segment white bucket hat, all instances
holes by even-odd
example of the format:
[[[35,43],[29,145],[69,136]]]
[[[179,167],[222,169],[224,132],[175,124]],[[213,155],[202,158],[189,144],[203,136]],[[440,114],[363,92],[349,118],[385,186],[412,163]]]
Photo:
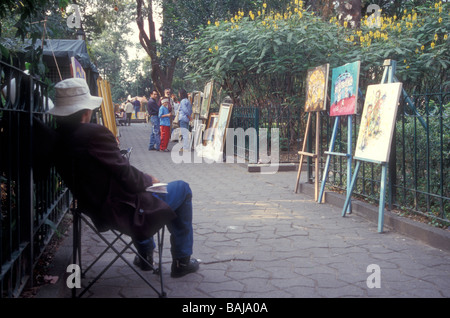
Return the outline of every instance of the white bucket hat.
[[[100,106],[103,98],[91,95],[85,79],[77,78],[71,78],[58,82],[55,86],[56,94],[54,104],[56,106],[47,112],[56,116],[69,116],[81,110],[86,109],[94,110]]]

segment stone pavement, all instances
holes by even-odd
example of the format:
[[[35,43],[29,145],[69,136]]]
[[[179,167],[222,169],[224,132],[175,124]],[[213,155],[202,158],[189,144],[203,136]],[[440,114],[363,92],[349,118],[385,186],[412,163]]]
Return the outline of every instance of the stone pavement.
[[[341,218],[341,209],[330,204],[318,204],[308,195],[294,192],[296,172],[280,172],[273,174],[249,173],[242,164],[216,163],[188,163],[174,164],[169,153],[148,151],[149,124],[142,124],[120,127],[121,148],[134,147],[130,159],[133,165],[165,182],[181,179],[189,182],[193,191],[194,221],[194,257],[201,260],[200,269],[197,273],[174,279],[170,277],[170,266],[169,233],[166,232],[163,260],[163,277],[168,298],[218,298],[237,299],[241,298],[362,297],[450,297],[450,252],[432,247],[387,228],[383,234],[377,233],[377,225],[355,214]],[[86,296],[93,298],[129,298],[158,297],[119,259],[91,289]],[[85,231],[83,238],[83,258],[87,261],[94,255],[98,254],[100,240],[92,235],[90,231]],[[50,288],[57,290],[57,286],[46,286],[36,297],[70,297],[70,291],[65,285],[65,278],[61,278],[57,293],[49,293]],[[157,285],[157,276],[148,272],[143,273]],[[70,251],[71,236],[65,241],[66,251]],[[126,254],[130,261],[135,257],[131,254]],[[94,266],[92,272],[98,272],[99,266]],[[65,268],[67,264],[55,268]],[[62,257],[66,261],[71,259]]]

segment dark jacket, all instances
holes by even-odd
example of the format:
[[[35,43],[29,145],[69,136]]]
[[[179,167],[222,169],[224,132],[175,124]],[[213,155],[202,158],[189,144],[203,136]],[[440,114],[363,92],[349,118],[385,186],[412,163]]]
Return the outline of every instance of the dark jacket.
[[[59,129],[55,150],[56,166],[57,170],[76,198],[80,209],[89,216],[100,231],[104,231],[113,228],[139,240],[147,239],[165,224],[175,217],[175,214],[165,202],[154,197],[150,192],[146,192],[146,188],[152,184],[151,177],[129,164],[128,160],[121,155],[114,135],[104,126],[85,123]]]
[[[147,106],[147,110],[149,115],[152,116],[158,116],[160,104],[159,106],[158,103],[155,99],[151,98],[148,101]]]

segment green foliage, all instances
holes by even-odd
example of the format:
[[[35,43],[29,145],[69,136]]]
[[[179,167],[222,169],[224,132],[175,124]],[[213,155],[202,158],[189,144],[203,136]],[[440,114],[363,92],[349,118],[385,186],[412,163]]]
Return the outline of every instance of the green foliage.
[[[380,29],[370,25],[370,19],[364,18],[359,29],[352,29],[345,22],[343,26],[333,17],[329,22],[304,9],[300,1],[295,1],[283,12],[274,12],[262,7],[257,11],[245,13],[241,11],[231,19],[223,21],[211,21],[198,38],[190,43],[188,50],[189,64],[191,71],[191,79],[206,80],[212,77],[224,87],[236,102],[249,102],[261,99],[266,101],[291,99],[297,103],[303,94],[303,82],[307,68],[330,62],[331,68],[357,60],[361,60],[361,87],[380,81],[383,59],[393,59],[398,61],[397,77],[403,82],[406,89],[427,85],[433,87],[446,84],[448,67],[450,63],[448,35],[450,20],[449,12],[450,4],[439,2],[430,6],[422,6],[411,10],[405,9],[402,17],[382,17]]]

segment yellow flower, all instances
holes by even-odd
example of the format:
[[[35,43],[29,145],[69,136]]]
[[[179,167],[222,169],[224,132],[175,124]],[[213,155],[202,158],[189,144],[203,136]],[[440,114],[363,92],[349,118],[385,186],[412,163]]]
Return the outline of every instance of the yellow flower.
[[[265,3],[263,3],[263,7],[264,9],[267,8],[267,4]]]
[[[443,18],[439,17],[438,22],[441,23],[442,23],[442,19]]]
[[[220,24],[220,22],[218,21],[215,22],[216,27],[218,27]]]
[[[212,48],[209,48],[209,52],[212,53],[213,53],[213,52]]]
[[[433,41],[431,44],[431,49],[434,49],[435,45],[435,44]]]
[[[434,40],[437,41],[438,40],[438,36],[436,33],[434,36]]]
[[[425,48],[424,45],[422,45],[421,48],[422,52]]]
[[[446,33],[443,38],[445,39],[443,40],[447,40],[448,39],[448,35]]]
[[[343,25],[346,29],[348,25],[348,23],[346,20]]]
[[[215,47],[216,52],[217,51],[218,51],[219,48],[217,44]]]
[[[210,25],[211,23],[212,22],[208,20],[207,24]]]

